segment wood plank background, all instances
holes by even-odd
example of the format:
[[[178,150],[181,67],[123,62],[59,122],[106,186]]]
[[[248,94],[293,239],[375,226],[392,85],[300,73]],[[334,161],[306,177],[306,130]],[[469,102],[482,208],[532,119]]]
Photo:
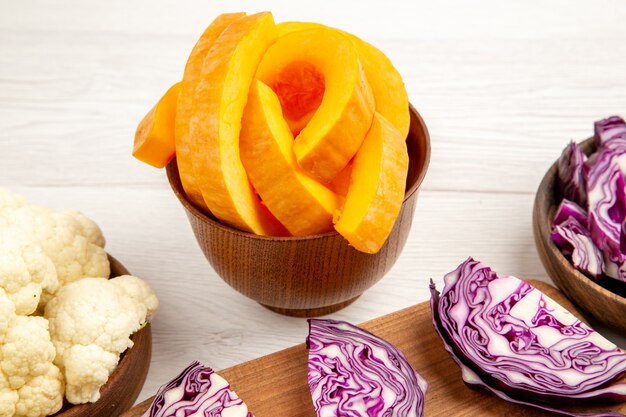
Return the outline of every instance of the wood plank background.
[[[388,276],[347,309],[333,316],[359,323],[426,300],[428,278],[438,280],[470,255],[493,265],[499,272],[548,280],[534,249],[531,227],[531,211],[535,191],[544,172],[570,139],[581,140],[591,135],[592,121],[613,114],[626,115],[626,3],[619,0],[540,0],[394,1],[352,0],[303,3],[283,0],[221,2],[192,0],[81,1],[7,0],[0,2],[0,185],[23,193],[34,202],[60,208],[77,207],[100,223],[107,238],[107,249],[137,275],[149,281],[161,299],[161,309],[153,324],[154,352],[152,367],[140,399],[150,396],[158,386],[196,358],[219,370],[302,342],[307,330],[303,320],[278,316],[234,292],[216,276],[199,251],[181,207],[169,189],[163,172],[141,164],[129,155],[136,123],[172,83],[180,79],[188,51],[207,24],[220,12],[273,10],[276,21],[309,20],[340,27],[368,40],[386,52],[404,76],[411,101],[426,120],[432,136],[432,162],[419,199],[412,232],[403,255]],[[624,347],[626,340],[608,332]]]

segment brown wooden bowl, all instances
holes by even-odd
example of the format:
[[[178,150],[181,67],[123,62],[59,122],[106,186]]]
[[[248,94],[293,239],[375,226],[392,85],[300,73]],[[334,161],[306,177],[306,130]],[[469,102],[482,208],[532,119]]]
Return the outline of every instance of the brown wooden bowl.
[[[175,159],[167,165],[167,175],[172,189],[184,207],[198,243],[214,270],[234,289],[274,311],[286,315],[302,317],[328,314],[347,306],[385,275],[395,263],[405,244],[410,230],[419,188],[426,173],[430,157],[430,139],[425,123],[415,109],[410,106],[411,124],[407,140],[409,163],[405,198],[401,210],[390,235],[380,251],[373,255],[360,252],[349,246],[346,240],[336,232],[332,232],[304,237],[266,237],[244,232],[222,224],[214,216],[205,214],[192,204],[184,194]]]
[[[150,364],[152,347],[152,339],[150,323],[131,337],[134,343],[133,347],[124,352],[118,365],[107,382],[100,390],[101,397],[97,402],[79,405],[73,405],[66,402],[63,407],[54,417],[117,417],[132,407],[142,388],[146,378]],[[109,259],[111,266],[111,277],[129,274],[128,270],[118,261],[109,254]]]
[[[541,182],[536,195],[533,213],[533,224],[535,243],[541,260],[549,275],[556,284],[565,294],[571,300],[584,311],[602,323],[626,333],[626,285],[613,279],[604,279],[598,282],[593,281],[573,267],[552,241],[550,237],[552,221],[561,199],[560,193],[557,188],[557,163],[555,162],[548,171]],[[594,139],[590,138],[580,143],[585,154],[589,155],[595,151]]]

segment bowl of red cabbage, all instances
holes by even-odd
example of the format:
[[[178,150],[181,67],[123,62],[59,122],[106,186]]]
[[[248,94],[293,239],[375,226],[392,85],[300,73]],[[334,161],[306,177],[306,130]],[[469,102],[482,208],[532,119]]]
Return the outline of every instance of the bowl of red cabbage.
[[[626,333],[626,122],[616,115],[594,123],[594,136],[580,143],[570,142],[544,177],[537,191],[533,215],[535,242],[543,264],[552,279],[565,295],[584,311],[598,321]]]

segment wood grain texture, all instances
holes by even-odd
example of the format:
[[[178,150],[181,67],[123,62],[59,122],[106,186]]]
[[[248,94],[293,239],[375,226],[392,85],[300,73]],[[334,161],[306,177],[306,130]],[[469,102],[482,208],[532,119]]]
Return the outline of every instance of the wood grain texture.
[[[607,278],[597,282],[590,279],[575,268],[571,264],[551,240],[552,221],[561,200],[557,185],[557,163],[555,162],[547,172],[538,189],[535,200],[533,215],[534,236],[539,256],[549,275],[559,288],[585,312],[589,314],[601,323],[626,333],[626,284]],[[588,155],[595,151],[594,137],[581,142],[581,149]]]
[[[410,129],[406,140],[409,159],[405,198],[391,233],[378,253],[374,254],[363,253],[348,245],[347,241],[336,232],[300,237],[282,237],[260,236],[244,232],[221,223],[210,214],[205,213],[194,205],[186,196],[182,186],[176,160],[167,165],[167,174],[171,187],[184,208],[199,246],[218,275],[236,290],[277,313],[299,317],[310,317],[330,314],[347,306],[378,281],[392,268],[403,249],[411,228],[419,188],[426,175],[430,159],[430,139],[426,125],[416,110],[410,105]]]
[[[119,363],[105,385],[101,387],[100,392],[101,397],[97,402],[79,405],[73,405],[66,402],[61,410],[53,417],[116,417],[131,408],[140,393],[147,376],[151,358],[152,344],[151,328],[149,324],[132,336],[133,347],[124,352]],[[111,266],[111,277],[130,274],[128,270],[117,260],[109,255],[109,259]]]
[[[471,389],[463,384],[460,369],[445,350],[433,327],[429,302],[425,302],[365,323],[361,326],[393,344],[406,355],[412,365],[429,383],[426,395],[425,416],[494,416],[529,416],[548,417],[552,414],[508,403],[488,393]],[[304,344],[290,348],[219,372],[246,403],[256,417],[315,417],[307,380],[307,350]],[[530,280],[532,284],[573,312],[574,308],[558,290],[542,282]],[[123,417],[139,417],[149,408],[152,398],[143,402],[127,412]],[[626,412],[626,403],[610,407],[622,413]]]
[[[334,318],[360,323],[427,300],[429,277],[438,281],[470,254],[503,273],[549,280],[533,243],[531,212],[537,186],[568,140],[590,136],[593,120],[626,111],[626,3],[621,0],[508,0],[416,0],[391,2],[381,8],[380,2],[365,0],[298,2],[283,0],[253,0],[225,2],[149,0],[74,1],[21,0],[0,2],[0,185],[24,194],[33,202],[59,209],[77,208],[96,220],[105,232],[108,252],[115,253],[132,272],[150,283],[162,303],[152,326],[154,341],[151,369],[139,398],[145,398],[195,358],[219,370],[298,344],[306,334],[300,319],[279,316],[233,290],[213,271],[198,247],[183,209],[172,193],[163,173],[130,157],[136,124],[171,84],[180,79],[191,48],[210,21],[221,12],[273,10],[276,21],[314,20],[352,32],[383,50],[403,75],[409,96],[428,124],[433,150],[429,172],[420,191],[412,228],[401,256],[385,277]],[[624,335],[604,329],[613,341],[626,348]]]

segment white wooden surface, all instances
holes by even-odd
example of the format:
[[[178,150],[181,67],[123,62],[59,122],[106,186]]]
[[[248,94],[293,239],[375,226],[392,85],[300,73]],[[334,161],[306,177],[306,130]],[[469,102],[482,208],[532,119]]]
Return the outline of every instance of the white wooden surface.
[[[353,32],[384,50],[403,74],[411,100],[430,127],[433,149],[431,167],[421,192],[411,235],[401,258],[389,275],[354,304],[334,316],[358,323],[428,299],[427,279],[440,277],[471,255],[488,263],[502,273],[548,280],[536,254],[531,231],[531,211],[534,193],[544,172],[569,140],[589,137],[593,120],[616,113],[626,115],[626,1],[540,0],[337,1],[208,1],[140,0],[82,1],[0,0],[0,184],[25,194],[34,202],[60,208],[79,208],[100,223],[107,237],[107,248],[135,274],[147,280],[160,296],[161,310],[153,324],[154,352],[151,370],[140,399],[146,398],[194,358],[220,369],[302,342],[307,331],[304,320],[278,316],[236,293],[215,275],[198,248],[181,207],[168,187],[163,172],[139,163],[129,155],[136,123],[172,83],[180,79],[188,53],[205,26],[220,12],[273,10],[276,21],[297,20],[318,21]],[[624,347],[626,339],[613,336]]]

